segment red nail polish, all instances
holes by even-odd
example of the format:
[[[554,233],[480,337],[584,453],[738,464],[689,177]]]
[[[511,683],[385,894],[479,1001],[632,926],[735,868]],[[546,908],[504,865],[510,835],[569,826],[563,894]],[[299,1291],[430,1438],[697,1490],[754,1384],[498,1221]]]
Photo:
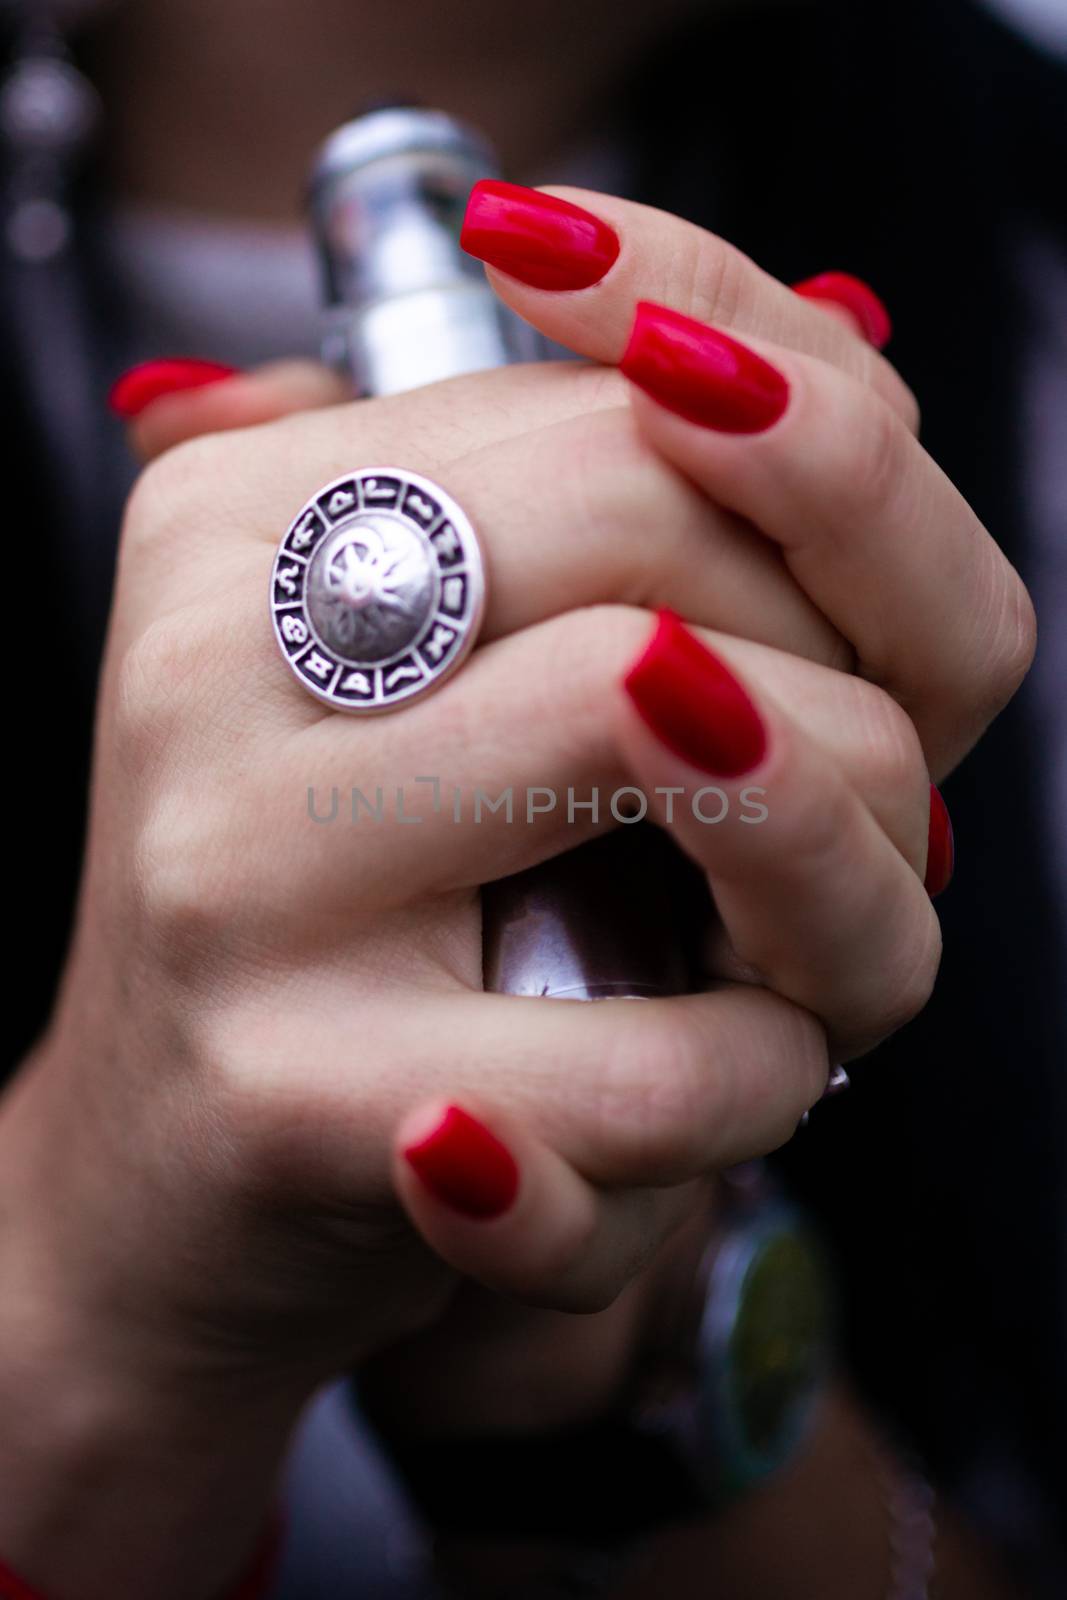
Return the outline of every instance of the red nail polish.
[[[489,1220],[502,1214],[513,1204],[518,1188],[518,1168],[508,1149],[484,1125],[456,1106],[450,1106],[441,1120],[429,1135],[404,1149],[402,1154],[428,1190],[442,1203],[468,1217]]]
[[[169,394],[206,386],[236,375],[239,369],[229,365],[212,361],[189,358],[164,358],[145,362],[133,367],[119,377],[109,393],[109,405],[116,414],[125,419],[136,418],[156,399]]]
[[[4,1600],[44,1600],[39,1590],[31,1588],[0,1559],[0,1597]]]
[[[620,254],[620,242],[614,230],[599,218],[569,202],[525,187],[496,180],[481,180],[471,191],[461,235],[461,245],[469,254],[537,289],[581,290],[600,282]]]
[[[629,341],[619,366],[624,374],[660,404],[693,423],[729,433],[750,434],[765,431],[781,418],[789,403],[789,385],[781,373],[745,345],[718,330],[675,311],[646,301],[639,304]]]
[[[729,668],[697,639],[672,612],[662,611],[650,643],[624,679],[625,687],[639,714],[657,737],[682,760],[706,773],[725,778],[736,778],[752,770],[763,759],[767,745],[766,729],[751,699]]]
[[[854,317],[867,340],[877,349],[883,350],[892,338],[892,323],[885,304],[870,286],[857,277],[841,272],[827,272],[793,285],[794,292],[804,298],[817,301],[828,301],[844,307]]]
[[[930,785],[930,815],[928,856],[924,885],[931,898],[935,898],[947,888],[953,876],[955,860],[954,833],[950,817],[944,800],[936,786]]]

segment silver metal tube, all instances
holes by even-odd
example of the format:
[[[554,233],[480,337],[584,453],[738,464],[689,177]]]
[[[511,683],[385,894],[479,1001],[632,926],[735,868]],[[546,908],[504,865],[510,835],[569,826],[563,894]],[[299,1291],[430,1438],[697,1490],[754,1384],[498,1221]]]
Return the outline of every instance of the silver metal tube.
[[[395,394],[460,374],[550,356],[550,347],[491,293],[481,265],[461,251],[459,237],[468,194],[475,180],[499,174],[492,150],[476,132],[442,112],[399,106],[374,110],[342,126],[322,146],[312,170],[310,200],[312,228],[323,271],[326,306],[325,358],[349,374],[358,393],[369,396]],[[666,837],[644,823],[629,826],[483,890],[485,985],[497,992],[558,998],[644,997],[684,992],[693,986],[690,953],[701,905],[692,870]]]
[[[491,150],[474,131],[440,112],[400,107],[377,110],[342,126],[320,148],[311,176],[310,211],[323,274],[327,316],[325,353],[329,362],[350,372],[359,393],[378,396],[399,393],[459,374],[548,356],[543,339],[494,297],[480,265],[460,250],[459,235],[467,198],[474,182],[495,168]]]

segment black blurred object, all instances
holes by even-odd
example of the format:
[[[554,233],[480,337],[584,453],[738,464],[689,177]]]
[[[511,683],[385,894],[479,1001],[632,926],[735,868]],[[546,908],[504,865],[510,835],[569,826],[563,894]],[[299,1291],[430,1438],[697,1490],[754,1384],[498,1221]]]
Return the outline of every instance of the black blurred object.
[[[962,1491],[1031,1565],[1028,1593],[1067,1594],[1067,1222],[1064,965],[1042,805],[1049,781],[1024,693],[945,789],[960,852],[957,880],[941,902],[947,949],[939,990],[924,1017],[855,1073],[853,1092],[823,1109],[781,1159],[792,1186],[819,1214],[845,1290],[851,1363],[865,1390],[916,1443],[945,1489]],[[1013,262],[1021,231],[1035,221],[1067,246],[1067,73],[964,0],[902,0],[880,7],[796,0],[703,24],[643,64],[625,109],[642,160],[637,196],[725,233],[786,282],[837,266],[869,278],[888,301],[898,332],[890,353],[922,400],[925,442],[1017,563],[1026,566],[1019,432],[1025,315]],[[33,675],[9,701],[8,743],[23,775],[8,879],[25,961],[8,1011],[11,1059],[18,1059],[45,1021],[55,984],[80,837],[92,670],[72,631],[41,628],[40,607],[13,606],[7,616],[10,660],[33,663]],[[45,575],[49,613],[100,627],[70,568],[64,470],[26,419],[25,372],[5,281],[3,361],[8,496],[19,505]],[[105,279],[93,269],[92,192],[85,190],[84,283],[99,328],[122,325]],[[105,567],[119,517],[114,505],[94,530]]]
[[[868,1392],[914,1437],[940,1479],[992,1508],[990,1525],[1045,1553],[1030,1581],[1067,1594],[1067,1198],[1063,912],[1042,846],[1049,779],[1024,692],[944,789],[959,849],[957,879],[939,904],[946,944],[936,996],[921,1019],[853,1073],[853,1092],[821,1110],[781,1159],[792,1186],[818,1213],[836,1256],[846,1303],[851,1364]],[[1067,245],[1067,73],[967,4],[918,2],[885,7],[781,5],[722,25],[710,50],[687,50],[644,76],[643,93],[659,82],[667,92],[643,114],[656,139],[644,173],[643,197],[716,228],[786,283],[837,266],[869,279],[889,303],[897,332],[889,354],[922,401],[924,442],[1015,562],[1026,570],[1020,441],[1025,318],[1013,260],[1024,226],[1037,222]]]
[[[485,987],[501,993],[580,1000],[608,998],[655,998],[692,992],[700,986],[700,955],[713,911],[703,875],[696,872],[665,833],[642,821],[598,837],[576,850],[483,888],[483,913],[486,932]]]

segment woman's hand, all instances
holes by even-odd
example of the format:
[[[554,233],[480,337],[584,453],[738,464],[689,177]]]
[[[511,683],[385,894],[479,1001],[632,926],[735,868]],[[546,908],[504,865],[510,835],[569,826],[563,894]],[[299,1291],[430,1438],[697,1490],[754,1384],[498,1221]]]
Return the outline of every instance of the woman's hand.
[[[920,735],[933,778],[949,773],[1019,686],[1033,658],[1034,609],[1015,571],[958,492],[919,445],[917,400],[872,342],[888,333],[888,320],[869,290],[834,273],[810,281],[800,296],[771,278],[727,242],[682,219],[612,196],[562,188],[539,191],[485,182],[472,195],[463,243],[488,264],[491,283],[502,299],[548,337],[607,369],[621,365],[635,385],[602,375],[587,392],[579,417],[565,404],[567,485],[558,542],[539,522],[539,481],[520,468],[515,477],[514,539],[536,524],[540,549],[565,540],[571,556],[558,569],[572,606],[607,597],[667,606],[732,633],[856,671],[886,689],[909,713]],[[134,443],[149,460],[182,439],[340,399],[341,380],[309,363],[289,363],[259,374],[157,402],[134,425]],[[712,330],[729,332],[765,358],[789,395],[783,414],[753,414],[743,384],[734,385],[734,417],[719,428],[693,422],[731,405],[728,351]],[[499,462],[501,439],[523,432],[501,417],[487,442]],[[641,469],[652,446],[659,471]]]
[[[790,403],[765,433],[725,436],[630,404],[623,379],[600,367],[511,368],[389,400],[340,405],[172,448],[143,477],[128,514],[99,719],[91,837],[78,933],[56,1022],[0,1119],[5,1296],[0,1404],[20,1469],[0,1508],[0,1549],[63,1596],[208,1594],[241,1563],[293,1415],[315,1384],[440,1313],[460,1272],[525,1302],[570,1310],[606,1305],[685,1215],[706,1173],[780,1144],[823,1090],[829,1061],[862,1051],[921,1007],[936,972],[939,933],[922,881],[927,853],[928,771],[910,719],[882,689],[833,669],[878,636],[885,681],[901,686],[932,571],[951,573],[970,615],[953,634],[947,599],[924,682],[940,686],[916,711],[939,763],[970,741],[1015,685],[1029,644],[1018,581],[907,432],[908,396],[847,330],[776,288],[795,315],[760,352],[786,379]],[[276,539],[302,499],[338,472],[389,461],[428,473],[456,495],[480,528],[490,575],[484,643],[441,694],[393,715],[358,723],[326,712],[296,687],[277,656],[264,603]],[[475,788],[611,794],[623,785],[674,793],[674,833],[708,873],[732,944],[728,980],[713,993],[660,1002],[564,1007],[481,994],[478,885],[579,843],[594,830],[589,812],[470,816]],[[833,606],[781,558],[791,499],[812,533],[810,574],[835,570],[815,535],[858,518],[880,581]],[[306,798],[401,787],[417,826],[313,822]],[[883,503],[865,473],[879,428],[899,443],[908,484]],[[711,783],[726,794],[732,820],[710,827],[686,802]],[[434,809],[422,773],[466,797],[461,823]],[[676,249],[648,237],[646,269],[663,283]],[[766,822],[741,824],[744,789],[765,789]],[[702,631],[651,621],[656,605],[671,605]],[[226,406],[224,384],[198,402]]]

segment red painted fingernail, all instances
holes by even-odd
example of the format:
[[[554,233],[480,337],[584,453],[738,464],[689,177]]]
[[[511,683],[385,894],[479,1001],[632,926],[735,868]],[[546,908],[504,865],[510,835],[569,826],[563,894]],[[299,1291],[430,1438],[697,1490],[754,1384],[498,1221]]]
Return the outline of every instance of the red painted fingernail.
[[[428,1136],[404,1148],[403,1156],[436,1199],[467,1217],[488,1220],[503,1214],[513,1203],[518,1189],[518,1168],[507,1147],[481,1123],[456,1106],[450,1106],[440,1121]]]
[[[649,302],[639,302],[628,345],[619,365],[623,373],[657,402],[689,421],[727,433],[748,434],[762,432],[779,420],[789,404],[789,385],[781,373],[745,345],[718,330],[675,311]]]
[[[614,230],[599,218],[569,202],[526,187],[495,180],[481,180],[471,191],[461,235],[461,245],[469,254],[537,289],[576,290],[590,287],[602,279],[620,254],[620,242]]]
[[[870,286],[857,277],[841,272],[826,272],[793,285],[794,292],[804,298],[819,301],[828,301],[844,307],[856,320],[863,334],[874,347],[883,350],[892,338],[892,322],[885,304]]]
[[[652,639],[623,682],[640,716],[660,740],[681,759],[704,772],[732,779],[752,770],[763,758],[767,745],[766,727],[746,691],[724,662],[704,646],[672,612],[661,611]]]
[[[209,385],[236,375],[239,369],[223,363],[191,358],[163,358],[144,362],[129,369],[118,378],[109,393],[109,405],[116,414],[125,419],[136,418],[156,399],[166,395]]]
[[[932,898],[936,898],[947,888],[953,876],[955,859],[954,833],[950,817],[944,800],[936,786],[930,785],[930,814],[928,855],[925,879],[925,887]]]

